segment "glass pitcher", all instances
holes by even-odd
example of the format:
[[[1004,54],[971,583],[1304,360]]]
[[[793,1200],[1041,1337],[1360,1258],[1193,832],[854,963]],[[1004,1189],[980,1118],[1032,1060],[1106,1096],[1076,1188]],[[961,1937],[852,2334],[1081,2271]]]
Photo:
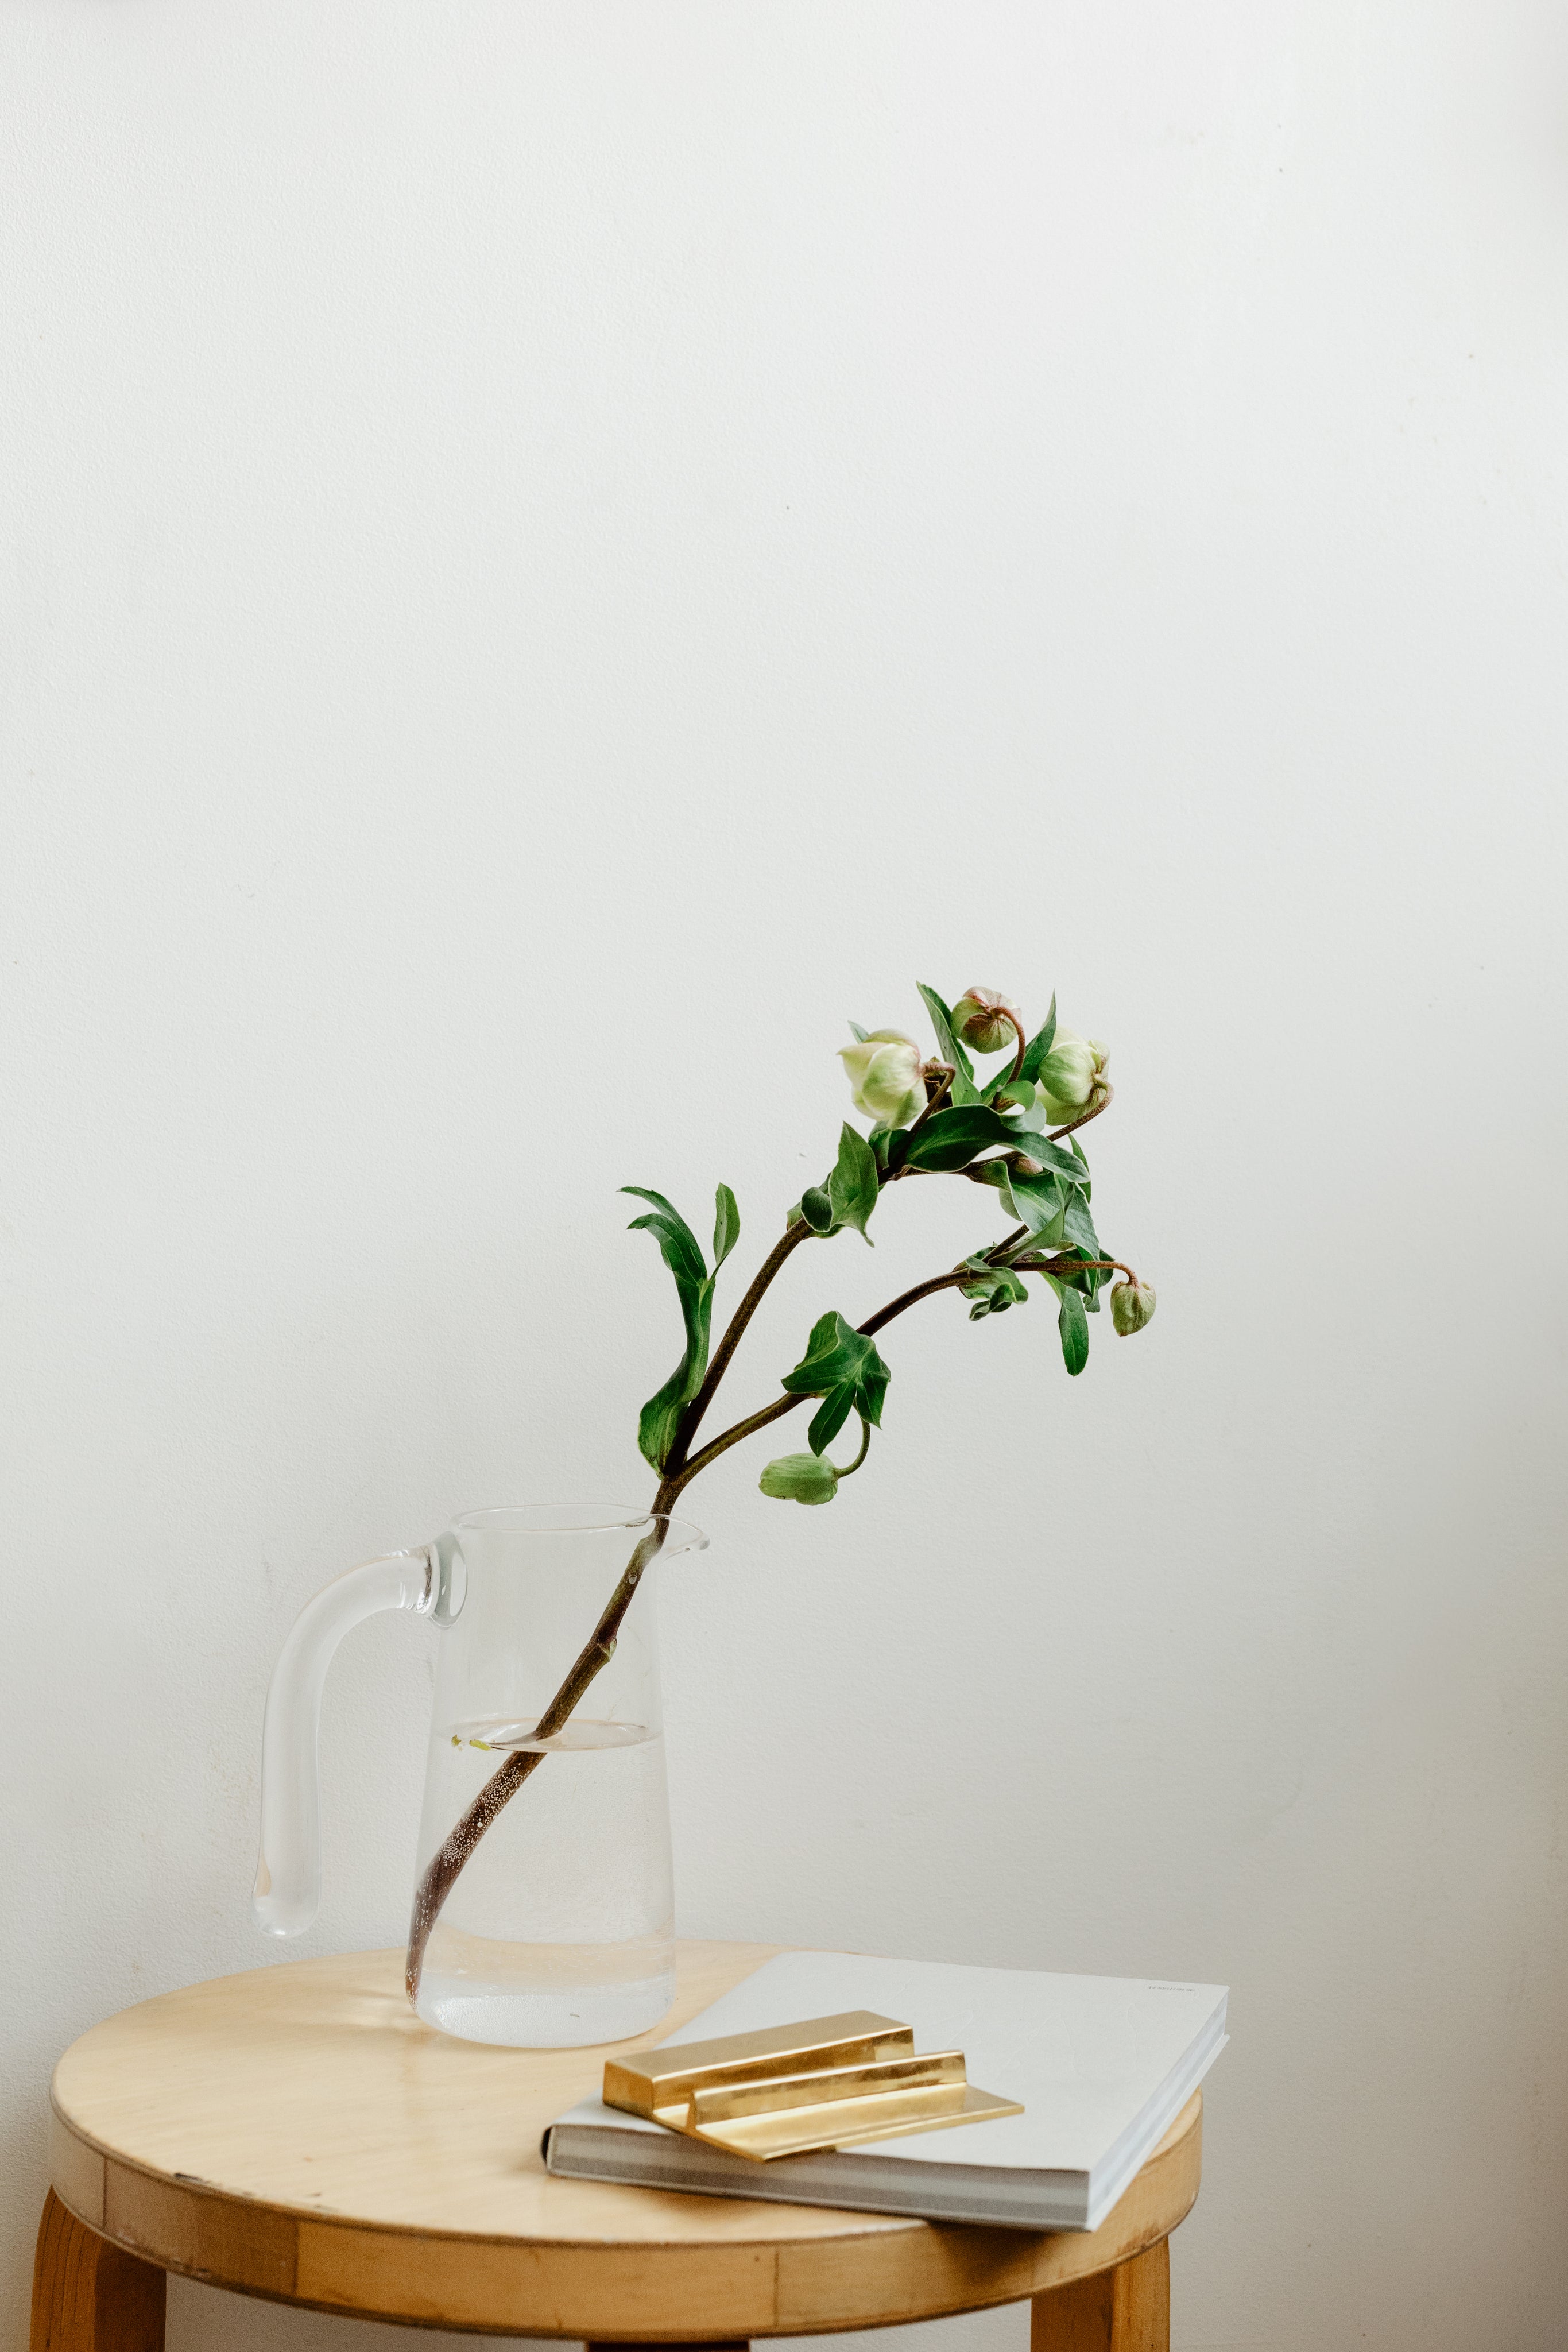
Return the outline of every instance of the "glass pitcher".
[[[264,1724],[261,1849],[253,1905],[261,1927],[280,1937],[301,1933],[313,1920],[321,1895],[317,1739],[322,1686],[334,1648],[346,1631],[377,1611],[403,1608],[434,1622],[439,1636],[409,1956],[408,1990],[423,2021],[464,2039],[517,2046],[570,2046],[622,2039],[656,2024],[674,2000],[673,1883],[652,1565],[706,1547],[694,1525],[608,1507],[574,1509],[506,1507],[466,1513],[431,1543],[349,1570],[306,1606],[288,1636],[270,1684]],[[609,1657],[560,1730],[540,1738],[537,1728],[637,1553],[648,1559]]]

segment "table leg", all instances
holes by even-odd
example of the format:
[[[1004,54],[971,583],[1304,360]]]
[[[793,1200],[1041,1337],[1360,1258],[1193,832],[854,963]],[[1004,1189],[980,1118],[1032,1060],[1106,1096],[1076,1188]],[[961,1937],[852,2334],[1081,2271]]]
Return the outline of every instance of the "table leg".
[[[36,2247],[29,2352],[163,2352],[166,2282],[164,2271],[111,2244],[75,2218],[50,2189],[47,2198]]]
[[[1163,2241],[1118,2266],[1036,2297],[1032,2304],[1030,2352],[1169,2352],[1169,2293],[1168,2241]]]

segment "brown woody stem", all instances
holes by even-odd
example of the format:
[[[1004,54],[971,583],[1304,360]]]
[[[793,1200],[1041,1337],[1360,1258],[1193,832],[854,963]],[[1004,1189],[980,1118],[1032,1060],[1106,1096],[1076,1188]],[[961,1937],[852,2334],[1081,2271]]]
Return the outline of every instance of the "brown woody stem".
[[[749,1322],[775,1276],[795,1247],[811,1234],[811,1228],[800,1217],[787,1226],[735,1311],[713,1357],[702,1384],[683,1414],[665,1467],[665,1478],[679,1473],[685,1462],[691,1441]]]
[[[1065,1275],[1088,1270],[1119,1271],[1136,1285],[1138,1278],[1133,1269],[1122,1262],[1103,1258],[1090,1259],[1074,1255],[1045,1258],[1024,1254],[1010,1262],[1018,1270]]]
[[[653,1529],[638,1542],[597,1625],[534,1730],[536,1740],[558,1734],[613,1653],[615,1639],[646,1568],[663,1545],[669,1509],[698,1467],[749,1431],[746,1427],[730,1433],[684,1468],[686,1449],[747,1326],[777,1273],[810,1228],[799,1218],[788,1225],[735,1311],[699,1390],[685,1412],[651,1511]],[[452,1886],[492,1822],[541,1762],[548,1750],[515,1750],[486,1783],[430,1861],[415,1886],[405,1966],[405,1989],[412,2003],[416,1998],[429,1938]]]
[[[948,1287],[976,1280],[975,1269],[966,1266],[929,1279],[909,1289],[856,1327],[862,1336],[873,1336],[898,1315],[923,1299]]]
[[[651,1507],[653,1529],[638,1543],[595,1629],[535,1729],[535,1739],[559,1733],[613,1652],[614,1641],[645,1570],[663,1545],[669,1512],[685,1486],[728,1448],[808,1401],[787,1393],[724,1433],[673,1475],[666,1470]],[[545,1758],[546,1750],[514,1751],[488,1780],[428,1864],[415,1888],[405,1967],[405,1987],[410,2002],[415,2000],[429,1938],[452,1886],[492,1822]],[[856,1328],[868,1337],[922,1298],[974,1276],[966,1267],[913,1287]],[[769,1263],[782,1264],[784,1253],[777,1244]]]
[[[713,1461],[736,1444],[770,1423],[806,1400],[801,1397],[787,1393],[767,1407],[723,1433],[686,1464],[677,1485],[677,1491],[695,1477]]]
[[[685,1487],[708,1465],[741,1440],[782,1417],[807,1400],[789,1393],[725,1432],[689,1459],[686,1449],[748,1323],[779,1268],[811,1228],[796,1219],[780,1237],[733,1315],[702,1385],[686,1409],[650,1511],[651,1530],[639,1540],[591,1636],[534,1728],[536,1741],[558,1735],[613,1653],[617,1635],[646,1570],[664,1545],[671,1509]],[[513,1751],[485,1784],[427,1864],[415,1888],[405,1966],[405,1987],[410,2002],[415,2001],[430,1937],[452,1887],[490,1825],[549,1752],[535,1748]],[[975,1269],[965,1265],[913,1286],[856,1327],[867,1338],[922,1299],[975,1279]],[[1131,1273],[1117,1262],[1072,1260],[1073,1265],[1112,1267]],[[1022,1237],[1023,1228],[987,1255],[995,1257]],[[1105,1106],[1102,1101],[1073,1125],[1081,1125]]]
[[[490,1824],[545,1758],[546,1750],[515,1750],[488,1780],[429,1862],[415,1888],[405,1966],[405,1989],[411,2003],[416,2000],[428,1940],[451,1888]],[[613,1654],[616,1636],[645,1570],[664,1543],[670,1505],[679,1488],[663,1480],[650,1514],[653,1527],[638,1543],[591,1635],[536,1726],[532,1738],[541,1739],[559,1734],[591,1685]]]

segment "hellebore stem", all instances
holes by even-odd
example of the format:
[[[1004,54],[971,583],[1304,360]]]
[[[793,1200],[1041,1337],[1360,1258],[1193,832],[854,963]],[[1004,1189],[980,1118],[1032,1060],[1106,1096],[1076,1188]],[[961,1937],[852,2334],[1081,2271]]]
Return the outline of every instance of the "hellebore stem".
[[[730,1447],[808,1401],[787,1393],[768,1406],[731,1427],[677,1469],[666,1467],[649,1512],[654,1528],[639,1541],[596,1626],[535,1728],[536,1739],[559,1732],[612,1654],[615,1638],[646,1569],[663,1547],[669,1513],[685,1486]],[[513,1751],[482,1788],[428,1864],[415,1889],[405,1966],[405,1989],[411,2003],[416,2000],[429,1938],[450,1891],[486,1830],[546,1757],[546,1750]],[[747,1294],[725,1337],[736,1340],[768,1286],[795,1244],[810,1229],[789,1227]],[[914,1286],[856,1328],[868,1338],[918,1300],[974,1276],[967,1267]],[[870,1425],[862,1423],[862,1449],[843,1477],[860,1466],[870,1445]]]
[[[796,1246],[811,1234],[811,1229],[801,1217],[793,1221],[774,1246],[737,1307],[712,1358],[704,1381],[681,1418],[665,1467],[665,1478],[680,1473],[691,1441],[756,1309],[776,1276]]]
[[[534,1738],[549,1738],[560,1731],[614,1651],[615,1639],[646,1570],[663,1548],[672,1508],[685,1486],[723,1453],[807,1401],[790,1392],[728,1429],[692,1456],[689,1444],[757,1308],[789,1256],[812,1229],[797,1218],[776,1243],[731,1318],[701,1385],[683,1416],[649,1511],[650,1531],[639,1539],[594,1629],[534,1728]],[[431,1934],[452,1887],[488,1828],[549,1752],[514,1750],[484,1785],[427,1864],[415,1888],[405,1965],[405,1988],[411,2003],[415,2000]],[[973,1267],[965,1265],[915,1285],[855,1327],[862,1337],[871,1337],[917,1302],[975,1279]],[[1105,1268],[1137,1277],[1119,1261],[1071,1259],[1049,1262],[1019,1259],[1030,1270]],[[953,1084],[953,1066],[942,1064],[945,1080],[915,1123],[915,1129],[937,1108]],[[1106,1085],[1102,1100],[1056,1134],[1065,1135],[1105,1108],[1113,1090]],[[870,1424],[862,1418],[862,1449],[841,1479],[862,1466],[870,1446]],[[986,1255],[994,1262],[1016,1245],[1028,1231],[1022,1227]],[[1020,1041],[1015,1077],[1024,1055],[1022,1028],[1014,1021]]]
[[[842,1468],[833,1465],[837,1478],[841,1481],[854,1474],[865,1461],[869,1453],[871,1432],[871,1423],[862,1415],[862,1443],[854,1460],[848,1465]]]
[[[998,1008],[1013,1028],[1017,1040],[1016,1055],[1013,1069],[1008,1083],[1011,1084],[1020,1076],[1027,1048],[1024,1028],[1019,1018],[1009,1009],[1005,1006]]]

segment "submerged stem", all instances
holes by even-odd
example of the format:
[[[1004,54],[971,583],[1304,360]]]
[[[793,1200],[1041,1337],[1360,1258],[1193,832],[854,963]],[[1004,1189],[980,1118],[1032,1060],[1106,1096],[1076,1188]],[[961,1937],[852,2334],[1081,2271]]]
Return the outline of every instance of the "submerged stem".
[[[451,1888],[492,1822],[546,1757],[547,1750],[514,1751],[484,1785],[430,1861],[415,1887],[405,1965],[405,1989],[411,2003],[416,2000],[428,1940]],[[667,1529],[669,1507],[679,1490],[662,1481],[650,1515],[653,1524],[635,1547],[617,1585],[589,1639],[534,1729],[534,1738],[550,1738],[561,1730],[591,1685],[613,1654],[616,1635],[646,1569],[662,1548]]]

